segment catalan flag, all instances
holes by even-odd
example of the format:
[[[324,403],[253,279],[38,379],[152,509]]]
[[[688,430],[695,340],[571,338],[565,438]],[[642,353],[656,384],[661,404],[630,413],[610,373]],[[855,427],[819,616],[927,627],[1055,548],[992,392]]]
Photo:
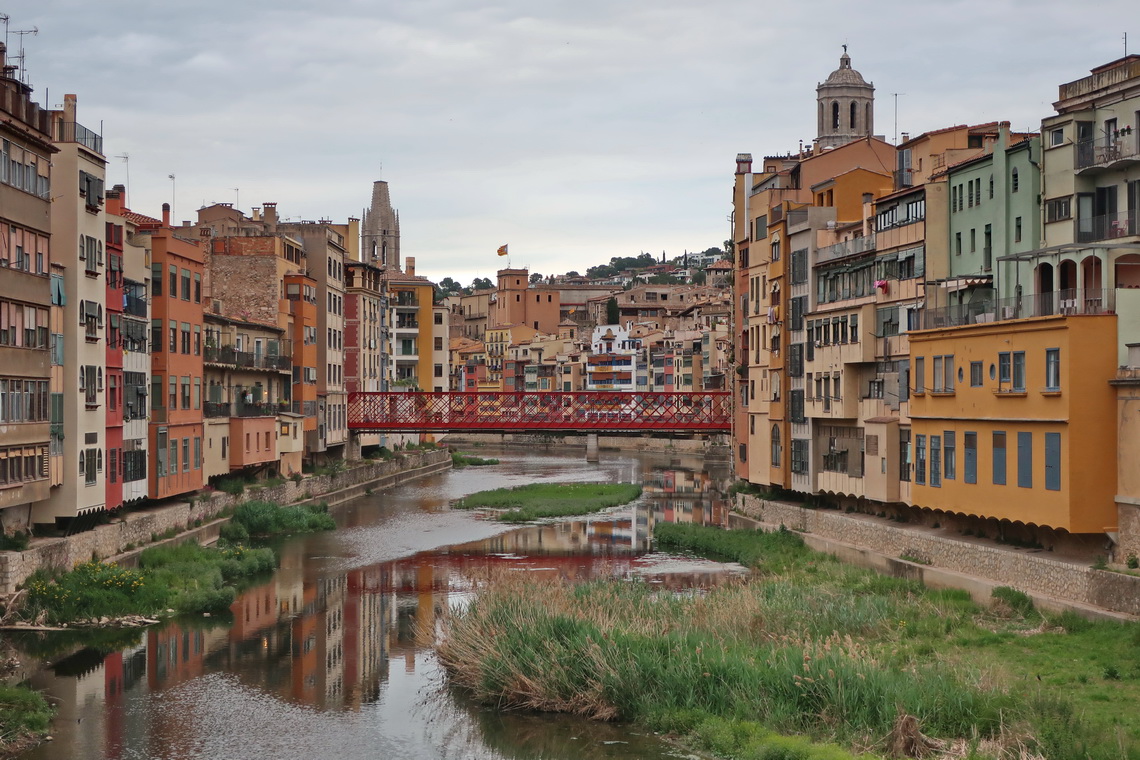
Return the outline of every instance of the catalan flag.
[[[504,244],[498,248],[497,253],[498,256],[504,256],[508,255],[508,245]]]

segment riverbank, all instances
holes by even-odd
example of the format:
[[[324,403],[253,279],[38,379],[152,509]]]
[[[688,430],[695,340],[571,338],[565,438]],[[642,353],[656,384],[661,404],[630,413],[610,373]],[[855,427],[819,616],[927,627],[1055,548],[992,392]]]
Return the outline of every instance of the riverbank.
[[[1095,619],[1132,619],[1140,615],[1140,577],[1104,570],[1077,559],[1009,545],[1001,545],[990,539],[952,535],[945,530],[895,522],[870,515],[809,507],[738,493],[728,527],[773,529],[783,525],[801,534],[810,548],[836,556],[846,562],[889,575],[916,580],[935,588],[955,588],[967,591],[976,601],[984,602],[996,586],[1010,586],[1029,595],[1039,607],[1060,612],[1067,610]]]
[[[842,758],[865,752],[917,756],[935,751],[954,756],[1001,757],[1025,751],[1031,758],[1129,760],[1140,756],[1140,721],[1129,708],[1140,695],[1140,672],[1130,666],[1137,626],[1089,622],[1075,615],[1043,616],[1024,595],[1006,588],[984,608],[959,591],[926,589],[912,580],[884,577],[808,550],[797,533],[730,532],[684,525],[661,525],[661,545],[747,562],[760,571],[748,582],[716,588],[703,595],[663,595],[649,584],[543,582],[525,578],[500,578],[449,619],[439,653],[454,683],[484,702],[510,708],[568,712],[605,719],[632,720],[681,736],[699,748],[738,758]]]
[[[392,487],[410,479],[451,468],[451,459],[449,451],[440,449],[402,452],[393,460],[363,460],[338,473],[305,476],[268,487],[249,486],[243,493],[202,492],[191,499],[168,502],[129,512],[89,531],[65,537],[33,539],[28,548],[21,552],[0,552],[0,595],[10,596],[37,570],[67,570],[93,559],[131,565],[145,547],[194,540],[203,544],[215,541],[227,519],[223,514],[245,501],[256,499],[282,504],[314,504],[323,500],[332,508],[373,490]]]

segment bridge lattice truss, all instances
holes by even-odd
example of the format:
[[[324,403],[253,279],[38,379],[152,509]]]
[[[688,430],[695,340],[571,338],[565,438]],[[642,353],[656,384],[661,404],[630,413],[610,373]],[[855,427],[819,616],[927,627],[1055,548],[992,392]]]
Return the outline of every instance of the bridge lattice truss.
[[[727,392],[678,393],[540,392],[502,393],[434,392],[356,392],[349,396],[348,427],[356,431],[405,432],[592,432],[629,433],[646,431],[723,433],[730,431],[732,414],[731,394]]]

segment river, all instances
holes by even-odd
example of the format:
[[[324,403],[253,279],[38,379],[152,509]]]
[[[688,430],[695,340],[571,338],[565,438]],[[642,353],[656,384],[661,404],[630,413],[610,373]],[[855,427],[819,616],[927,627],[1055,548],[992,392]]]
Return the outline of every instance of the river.
[[[181,618],[144,631],[67,634],[17,640],[29,681],[59,704],[51,741],[21,756],[27,760],[70,758],[117,760],[179,760],[433,758],[548,760],[687,757],[671,746],[632,727],[550,715],[504,714],[473,704],[446,687],[432,648],[432,631],[439,612],[468,600],[476,586],[499,572],[514,571],[579,579],[602,576],[639,577],[675,590],[709,586],[739,567],[649,552],[654,522],[679,521],[724,525],[729,468],[691,455],[604,452],[601,462],[587,464],[580,455],[479,448],[476,454],[501,458],[502,465],[449,471],[355,500],[336,510],[338,530],[280,541],[281,569],[240,595],[229,616]],[[640,482],[645,494],[632,506],[587,518],[515,529],[448,506],[451,500],[476,491],[541,481]]]

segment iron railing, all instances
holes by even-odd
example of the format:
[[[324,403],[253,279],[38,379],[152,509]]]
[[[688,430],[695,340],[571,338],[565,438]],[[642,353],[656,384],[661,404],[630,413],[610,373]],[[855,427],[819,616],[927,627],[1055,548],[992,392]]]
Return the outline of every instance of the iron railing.
[[[1116,213],[1099,215],[1075,220],[1077,242],[1081,243],[1113,239],[1137,234],[1137,221],[1136,216],[1126,211]]]
[[[97,133],[76,122],[58,122],[56,139],[61,142],[76,142],[99,154],[103,154],[103,137]]]
[[[1130,130],[1125,134],[1119,134],[1080,141],[1076,145],[1076,170],[1099,166],[1108,166],[1121,160],[1140,160],[1140,133],[1134,133]]]

